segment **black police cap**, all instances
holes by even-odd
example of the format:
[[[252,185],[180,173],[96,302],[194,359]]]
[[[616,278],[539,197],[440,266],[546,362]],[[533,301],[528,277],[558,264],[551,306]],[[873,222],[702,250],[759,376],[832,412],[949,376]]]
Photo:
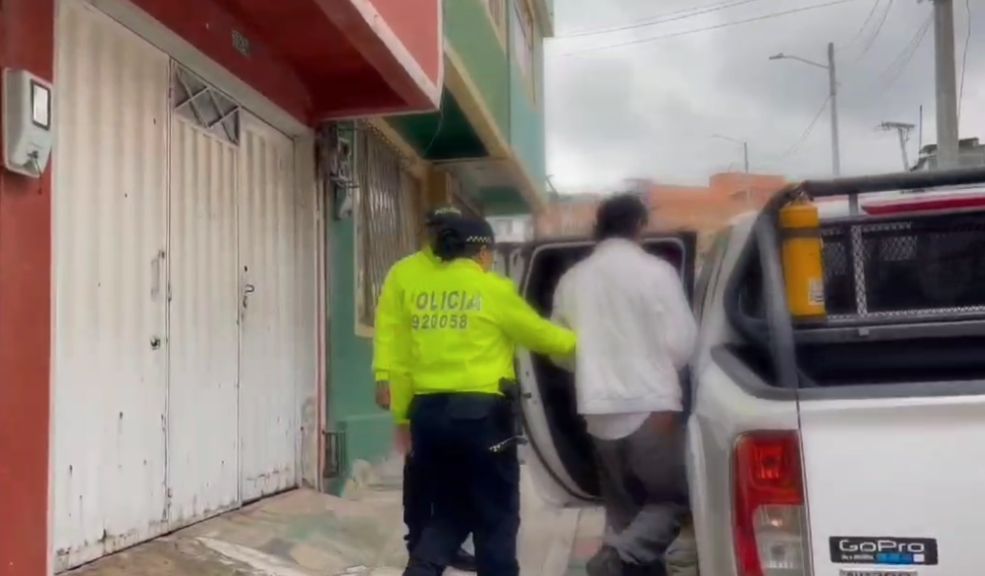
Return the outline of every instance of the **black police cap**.
[[[477,218],[467,218],[463,217],[448,223],[445,228],[453,230],[458,237],[466,244],[477,245],[492,245],[495,241],[495,237],[493,228],[485,219]]]

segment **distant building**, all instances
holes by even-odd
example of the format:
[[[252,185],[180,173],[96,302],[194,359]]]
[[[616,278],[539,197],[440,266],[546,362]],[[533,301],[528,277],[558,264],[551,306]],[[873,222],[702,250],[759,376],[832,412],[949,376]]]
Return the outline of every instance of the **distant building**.
[[[959,166],[965,168],[985,166],[985,145],[981,144],[978,138],[968,138],[959,141]],[[938,165],[938,146],[935,144],[930,144],[923,147],[920,152],[920,156],[918,162],[912,169],[914,171],[928,171],[937,169]]]
[[[518,215],[516,216],[502,216],[488,217],[487,220],[492,225],[495,235],[497,243],[524,243],[533,240],[534,236],[534,223],[533,218],[529,215]]]
[[[628,182],[630,191],[644,196],[651,212],[650,229],[655,232],[686,229],[698,231],[700,250],[706,248],[715,232],[727,225],[733,217],[744,212],[758,209],[774,194],[788,183],[783,176],[727,172],[713,175],[706,186],[679,186],[658,184],[651,181],[635,179]],[[604,196],[587,194],[575,196],[561,196],[539,215],[536,222],[536,238],[578,237],[590,235],[594,225],[596,208]]]

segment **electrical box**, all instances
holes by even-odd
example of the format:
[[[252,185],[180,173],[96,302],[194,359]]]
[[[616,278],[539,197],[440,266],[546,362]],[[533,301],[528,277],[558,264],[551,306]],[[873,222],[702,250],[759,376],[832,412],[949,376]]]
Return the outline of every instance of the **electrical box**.
[[[3,69],[3,100],[2,104],[3,148],[4,165],[10,171],[38,179],[43,173],[49,160],[53,140],[52,131],[52,109],[53,101],[51,84],[24,70]]]

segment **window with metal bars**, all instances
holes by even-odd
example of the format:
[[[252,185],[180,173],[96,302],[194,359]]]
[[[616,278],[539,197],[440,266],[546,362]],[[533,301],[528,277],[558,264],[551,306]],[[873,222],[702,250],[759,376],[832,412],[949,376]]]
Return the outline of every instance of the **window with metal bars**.
[[[372,327],[374,323],[376,306],[384,280],[391,266],[416,248],[416,218],[415,209],[418,204],[419,184],[406,170],[399,154],[380,134],[367,126],[358,131],[356,142],[356,167],[358,188],[356,214],[357,270],[357,296],[358,322],[361,326]]]
[[[175,64],[172,67],[172,100],[175,113],[199,126],[213,135],[234,144],[238,144],[240,137],[240,108],[234,101],[182,66]]]

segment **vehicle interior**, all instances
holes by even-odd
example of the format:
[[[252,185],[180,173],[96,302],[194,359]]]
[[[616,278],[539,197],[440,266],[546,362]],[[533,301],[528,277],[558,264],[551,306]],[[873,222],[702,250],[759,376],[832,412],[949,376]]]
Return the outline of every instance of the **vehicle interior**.
[[[577,411],[573,374],[556,366],[546,357],[533,355],[533,363],[536,380],[556,450],[568,473],[581,490],[588,494],[598,496],[599,492],[596,466],[592,457],[591,441],[584,422]],[[591,252],[593,244],[587,241],[556,242],[533,248],[524,289],[525,296],[541,314],[550,317],[554,291],[562,275]],[[679,270],[690,294],[694,270],[694,258],[695,236],[688,232],[673,237],[651,238],[643,242],[647,251],[671,263]],[[686,388],[684,398],[690,398]]]
[[[796,356],[803,387],[832,387],[868,384],[985,379],[985,355],[980,353],[985,345],[985,213],[963,211],[838,219],[822,223],[823,259],[827,320],[795,323]],[[726,295],[726,308],[733,325],[742,336],[742,343],[728,346],[728,350],[742,360],[768,384],[776,382],[770,357],[759,254],[750,241]]]

